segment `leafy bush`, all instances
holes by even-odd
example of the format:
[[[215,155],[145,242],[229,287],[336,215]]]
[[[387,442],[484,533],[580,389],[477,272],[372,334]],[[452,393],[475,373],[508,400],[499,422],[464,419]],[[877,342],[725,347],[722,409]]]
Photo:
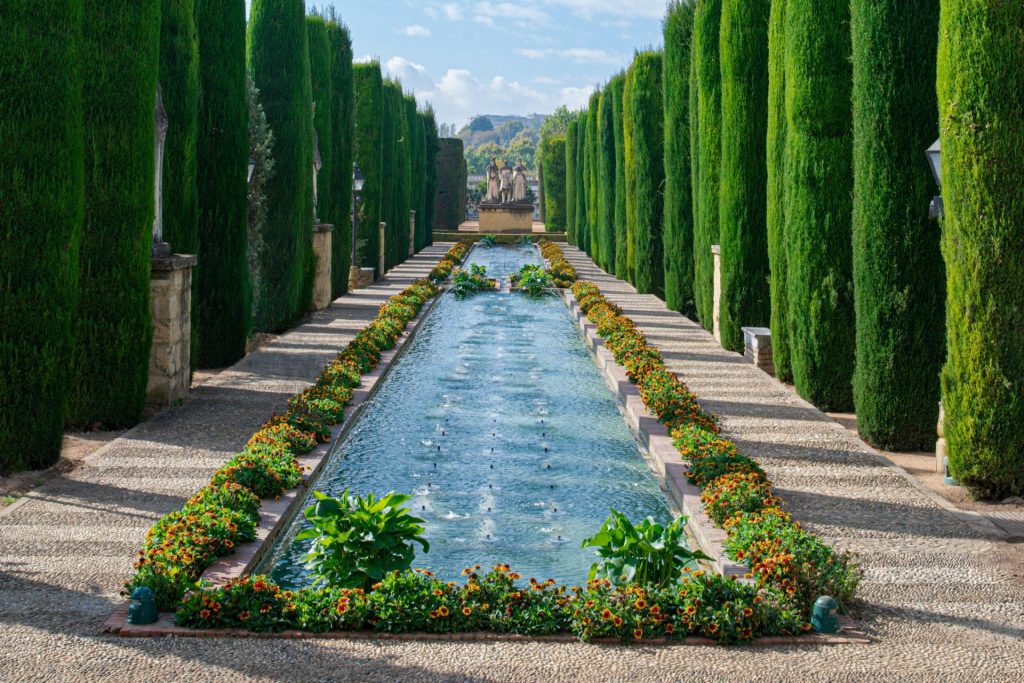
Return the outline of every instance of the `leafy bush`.
[[[489,249],[495,247],[497,243],[496,238],[492,235],[486,235],[480,239],[478,243],[481,247]]]
[[[302,559],[319,583],[325,583],[335,587],[367,589],[393,571],[409,569],[415,556],[414,543],[419,543],[425,552],[429,552],[429,544],[423,537],[423,520],[409,515],[409,509],[402,506],[411,496],[389,493],[378,499],[372,493],[365,497],[350,496],[347,488],[337,499],[314,491],[319,503],[306,509],[304,515],[314,526],[299,533],[295,540],[313,540],[312,547]]]
[[[487,278],[486,272],[486,268],[477,264],[471,264],[468,269],[459,269],[455,271],[452,280],[453,287],[452,288],[457,297],[466,297],[481,292],[496,289],[495,282]]]
[[[554,281],[550,274],[541,266],[526,263],[518,273],[512,277],[513,284],[521,290],[534,297],[541,296],[554,286]]]

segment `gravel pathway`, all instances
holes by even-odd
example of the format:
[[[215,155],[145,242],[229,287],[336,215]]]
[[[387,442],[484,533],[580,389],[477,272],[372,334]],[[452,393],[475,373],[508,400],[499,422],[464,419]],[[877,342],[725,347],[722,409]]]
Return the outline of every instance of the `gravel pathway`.
[[[857,552],[866,572],[857,615],[875,645],[786,648],[610,647],[563,644],[451,642],[120,639],[99,635],[104,620],[119,601],[118,592],[146,530],[157,517],[177,507],[231,456],[271,412],[283,409],[285,398],[305,386],[323,365],[374,314],[379,303],[413,279],[424,276],[448,246],[438,244],[392,272],[389,281],[346,297],[194,391],[183,406],[161,413],[90,457],[81,468],[36,490],[0,514],[0,681],[327,681],[866,681],[1023,681],[1024,672],[1024,585],[1010,576],[1014,554],[945,507],[838,425],[735,355],[722,351],[709,335],[650,296],[642,296],[596,269],[587,257],[571,248],[566,252],[583,277],[594,280],[636,320],[708,408],[720,414],[727,435],[762,462],[796,517],[840,546]]]

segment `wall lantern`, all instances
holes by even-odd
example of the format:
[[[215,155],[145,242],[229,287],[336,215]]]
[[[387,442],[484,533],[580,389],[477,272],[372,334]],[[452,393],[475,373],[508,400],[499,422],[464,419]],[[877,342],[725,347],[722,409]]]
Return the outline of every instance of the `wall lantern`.
[[[248,162],[248,171],[247,182],[251,184],[255,168],[256,168],[256,162],[251,156]]]
[[[940,190],[942,186],[941,159],[941,140],[936,140],[935,143],[926,150],[928,161],[937,184]],[[933,220],[940,218],[944,215],[944,206],[942,196],[940,195],[933,198],[929,208],[929,217]]]

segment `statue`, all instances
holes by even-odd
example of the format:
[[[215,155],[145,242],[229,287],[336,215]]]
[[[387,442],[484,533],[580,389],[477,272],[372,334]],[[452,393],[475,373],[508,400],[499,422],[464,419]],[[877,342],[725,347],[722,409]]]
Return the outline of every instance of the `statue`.
[[[486,192],[483,203],[500,203],[500,195],[499,170],[495,158],[491,158],[486,170]]]
[[[506,162],[500,172],[500,202],[504,204],[511,203],[513,196],[513,171],[510,163]]]
[[[518,202],[525,202],[527,193],[527,181],[526,168],[520,158],[514,171],[513,182],[513,201]]]
[[[319,148],[318,134],[314,124],[313,151],[312,186],[313,190],[314,224],[318,224],[319,220],[317,216],[318,210],[318,174],[322,167],[322,157]],[[316,103],[314,102],[312,107],[314,122],[316,114]]]

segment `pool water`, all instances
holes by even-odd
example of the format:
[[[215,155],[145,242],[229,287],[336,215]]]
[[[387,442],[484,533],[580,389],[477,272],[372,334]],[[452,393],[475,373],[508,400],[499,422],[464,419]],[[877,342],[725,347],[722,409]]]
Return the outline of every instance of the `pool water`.
[[[578,585],[585,582],[595,557],[593,549],[580,549],[581,540],[596,533],[613,506],[635,520],[651,515],[662,523],[673,519],[669,505],[583,343],[564,303],[554,295],[534,300],[517,293],[490,293],[463,300],[443,295],[324,471],[315,488],[335,496],[347,488],[357,494],[397,492],[412,494],[413,513],[424,520],[431,552],[417,554],[415,566],[432,570],[445,579],[457,580],[465,567],[506,562],[524,576]],[[299,561],[311,542],[295,542],[294,535],[308,524],[300,515],[268,560],[274,580],[293,589],[313,582]],[[487,266],[490,277],[505,277],[525,263],[539,262],[535,248],[475,248],[471,261]]]

